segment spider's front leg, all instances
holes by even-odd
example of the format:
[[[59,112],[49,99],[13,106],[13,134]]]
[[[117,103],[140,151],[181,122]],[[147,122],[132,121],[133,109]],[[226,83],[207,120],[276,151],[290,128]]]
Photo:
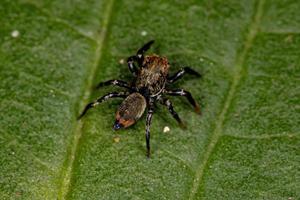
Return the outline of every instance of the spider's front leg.
[[[167,78],[169,79],[167,79],[169,83],[173,83],[184,76],[184,74],[188,74],[195,75],[197,77],[201,77],[201,74],[200,74],[191,68],[189,67],[185,67],[181,69],[173,75],[169,77]]]
[[[154,40],[152,40],[142,46],[137,52],[136,55],[130,56],[127,60],[128,67],[132,74],[135,76],[137,75],[138,68],[136,67],[135,62],[137,62],[140,68],[144,60],[144,54],[151,46],[154,42]]]
[[[154,42],[154,40],[152,40],[148,42],[141,47],[137,52],[136,56],[142,61],[143,61],[144,57],[144,53],[149,49]]]
[[[138,69],[137,68],[134,62],[135,62],[139,59],[136,58],[138,57],[134,55],[135,56],[130,56],[127,60],[128,67],[130,71],[133,75],[134,76],[138,75],[137,74]]]
[[[146,120],[146,131],[145,136],[146,140],[147,156],[149,159],[150,157],[150,130],[151,122],[154,111],[154,100],[152,99],[150,99],[149,102],[147,115]]]
[[[127,92],[113,92],[109,93],[88,104],[86,106],[82,113],[78,116],[78,120],[84,116],[88,110],[92,108],[109,99],[112,98],[120,97],[124,98],[129,95],[128,94]]]

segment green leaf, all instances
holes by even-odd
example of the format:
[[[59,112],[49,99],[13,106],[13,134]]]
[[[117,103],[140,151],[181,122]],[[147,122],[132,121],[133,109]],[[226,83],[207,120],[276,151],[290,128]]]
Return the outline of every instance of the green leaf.
[[[15,1],[1,0],[0,8],[0,199],[296,199],[300,199],[300,129],[300,87],[300,28],[299,2],[291,0],[211,1],[100,1],[53,1],[23,0]],[[133,127],[116,132],[112,130],[115,112],[121,100],[112,100],[91,110],[79,122],[75,119],[88,102],[108,92],[123,90],[115,87],[110,87],[93,90],[92,86],[101,81],[115,78],[130,81],[132,77],[126,65],[121,63],[151,38],[156,40],[150,52],[165,56],[170,60],[172,74],[184,66],[191,66],[203,75],[201,79],[187,75],[175,84],[173,88],[183,88],[191,92],[202,108],[202,116],[195,114],[185,98],[170,97],[176,110],[187,125],[187,130],[181,130],[166,108],[158,104],[151,125],[151,160],[145,157],[145,116]],[[170,132],[163,133],[164,126],[170,127]]]

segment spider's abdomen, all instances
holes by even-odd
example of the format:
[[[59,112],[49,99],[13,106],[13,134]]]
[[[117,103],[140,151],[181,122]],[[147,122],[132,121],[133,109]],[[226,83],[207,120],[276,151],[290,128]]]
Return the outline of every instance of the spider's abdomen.
[[[152,55],[150,56],[146,56],[143,63],[142,67],[139,71],[137,77],[136,83],[136,87],[139,89],[143,88],[147,88],[151,96],[152,95],[153,95],[160,92],[164,87],[165,82],[168,74],[169,66],[168,60],[164,57],[160,57],[156,55]]]
[[[116,120],[114,125],[114,129],[118,129],[123,127],[125,128],[130,126],[133,124],[141,117],[145,110],[146,106],[146,100],[141,94],[137,93],[132,93],[125,99],[119,107],[116,113]]]

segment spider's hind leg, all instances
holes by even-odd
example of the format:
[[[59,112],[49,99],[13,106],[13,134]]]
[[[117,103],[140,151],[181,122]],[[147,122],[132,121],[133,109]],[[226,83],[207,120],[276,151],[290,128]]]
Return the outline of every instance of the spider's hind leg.
[[[150,157],[150,130],[151,122],[154,111],[154,105],[153,100],[150,99],[149,104],[148,110],[146,118],[146,131],[145,135],[146,141],[147,154],[146,154],[149,159]]]
[[[94,107],[107,100],[111,98],[121,97],[124,98],[128,95],[127,92],[113,92],[109,93],[88,104],[86,106],[83,111],[78,117],[77,119],[79,120],[80,119],[85,115],[88,110]]]
[[[97,89],[104,86],[115,85],[121,87],[123,87],[129,89],[133,89],[127,82],[120,80],[109,80],[107,81],[98,83],[96,87],[95,88]]]
[[[177,113],[174,109],[172,103],[169,99],[165,98],[160,98],[159,100],[161,104],[165,105],[165,107],[166,105],[168,109],[171,114],[176,121],[177,121],[181,128],[186,128],[185,124],[182,121]]]
[[[194,108],[196,113],[201,114],[200,109],[200,107],[194,99],[191,94],[191,93],[182,89],[176,89],[174,90],[165,90],[164,93],[172,96],[185,96],[189,102]]]

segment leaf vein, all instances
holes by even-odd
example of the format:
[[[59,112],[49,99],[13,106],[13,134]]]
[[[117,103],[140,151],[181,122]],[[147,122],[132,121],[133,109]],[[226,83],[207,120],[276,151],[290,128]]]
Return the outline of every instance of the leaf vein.
[[[224,136],[227,136],[235,139],[239,139],[254,140],[261,140],[277,138],[294,138],[298,137],[298,135],[293,133],[283,133],[279,134],[271,134],[255,135],[245,135],[245,136],[230,134],[224,134]]]
[[[22,5],[27,5],[32,7],[38,11],[42,14],[46,16],[51,21],[62,25],[69,29],[70,29],[81,36],[87,39],[91,40],[95,42],[97,42],[97,40],[91,36],[90,35],[89,33],[84,33],[86,32],[82,31],[74,26],[70,24],[65,20],[57,17],[55,17],[52,15],[47,11],[39,7],[35,4],[29,1],[27,1]]]
[[[78,124],[76,120],[75,124],[73,141],[72,139],[65,163],[62,170],[62,174],[60,183],[58,191],[58,199],[66,199],[67,196],[70,190],[71,181],[74,164],[76,157],[80,140],[82,133],[82,122],[78,122]],[[97,46],[95,54],[94,64],[91,68],[90,75],[88,78],[85,88],[83,100],[80,103],[79,107],[83,107],[86,102],[86,100],[90,97],[91,93],[91,88],[93,80],[101,59],[102,52],[105,36],[106,38],[110,17],[111,19],[112,10],[114,4],[114,0],[111,0],[108,4],[105,13],[103,25],[102,30],[99,35],[97,39]]]
[[[19,74],[20,78],[32,82],[32,80],[36,81],[41,83],[42,86],[50,90],[51,94],[52,92],[54,93],[58,93],[65,96],[69,97],[73,97],[74,95],[68,92],[53,86],[49,84],[44,82],[43,79],[35,75],[27,73],[28,72],[19,72]]]
[[[186,160],[177,155],[172,152],[165,149],[162,151],[164,152],[174,159],[175,159],[179,162],[180,162],[185,166],[191,171],[194,172],[194,170],[190,163]]]
[[[246,57],[251,47],[257,33],[262,14],[264,0],[259,0],[252,21],[249,26],[249,30],[246,36],[244,45],[240,55],[238,55],[234,66],[234,70],[233,81],[229,90],[227,94],[225,102],[223,106],[215,124],[215,128],[212,134],[211,139],[207,147],[204,155],[196,171],[194,180],[189,195],[189,200],[194,199],[196,194],[199,189],[200,183],[203,177],[204,172],[207,166],[208,161],[219,139],[222,134],[223,124],[225,120],[226,115],[230,106],[231,106],[233,98],[235,94],[242,75],[243,67]]]

